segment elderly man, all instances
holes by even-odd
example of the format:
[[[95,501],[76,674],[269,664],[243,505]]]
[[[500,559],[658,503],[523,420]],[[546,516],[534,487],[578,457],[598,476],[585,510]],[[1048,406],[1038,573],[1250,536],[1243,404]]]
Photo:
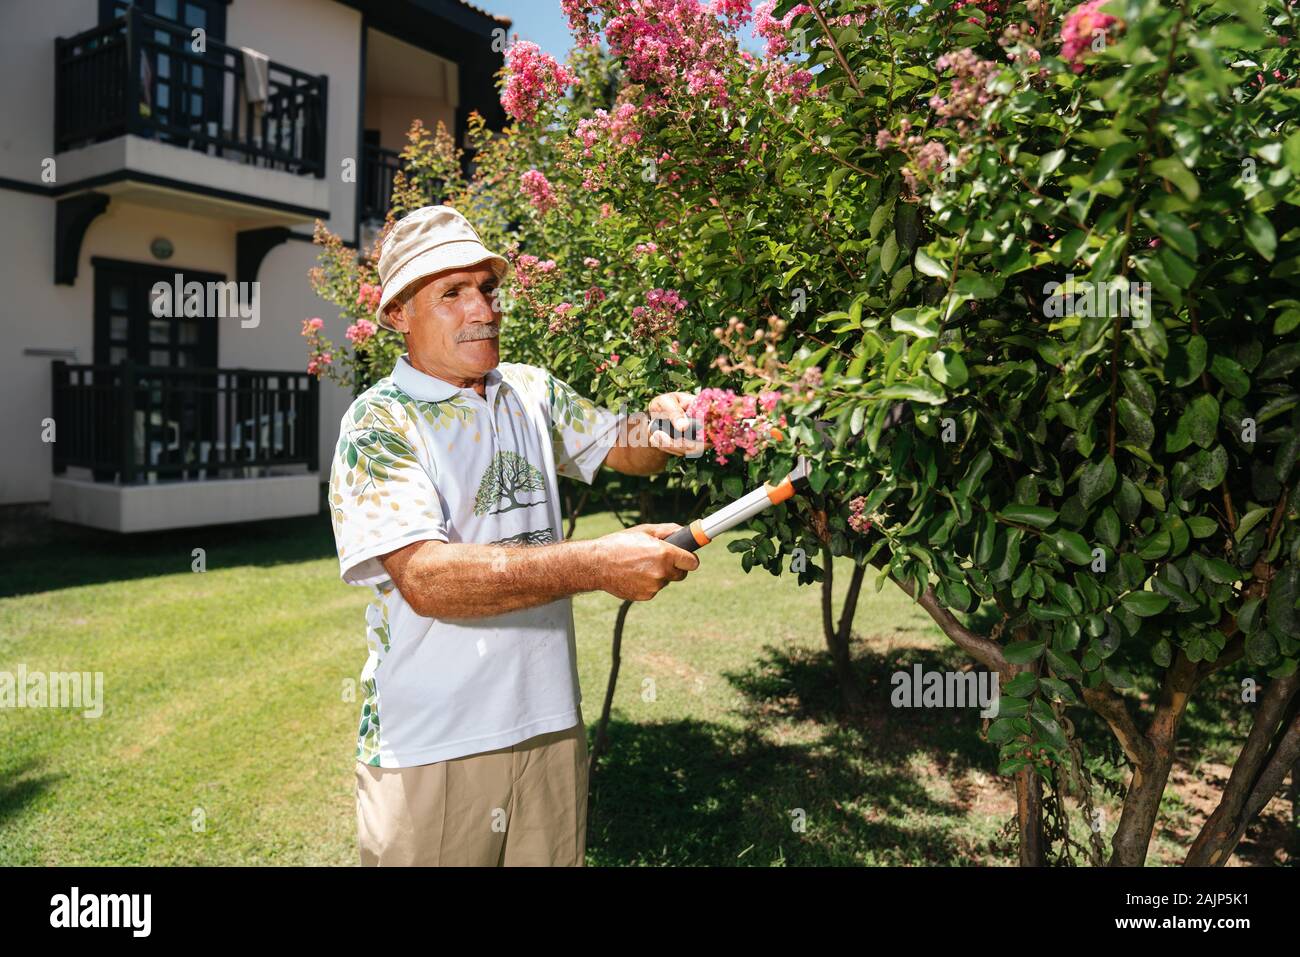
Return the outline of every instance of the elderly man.
[[[362,864],[499,865],[582,865],[586,840],[587,745],[580,704],[570,595],[601,589],[622,599],[646,600],[699,565],[696,556],[664,541],[679,525],[644,525],[589,541],[562,542],[557,474],[590,481],[602,465],[633,476],[661,471],[669,457],[699,450],[692,442],[649,429],[652,416],[685,428],[688,393],[662,395],[649,404],[649,414],[623,418],[596,406],[541,368],[499,361],[497,289],[510,265],[485,247],[469,222],[449,206],[429,206],[411,213],[395,225],[380,250],[378,323],[403,335],[406,351],[391,373],[356,399],[343,418],[328,493],[343,581],[376,589],[377,601],[367,609],[369,656],[361,676],[364,694],[358,748],[356,804]]]

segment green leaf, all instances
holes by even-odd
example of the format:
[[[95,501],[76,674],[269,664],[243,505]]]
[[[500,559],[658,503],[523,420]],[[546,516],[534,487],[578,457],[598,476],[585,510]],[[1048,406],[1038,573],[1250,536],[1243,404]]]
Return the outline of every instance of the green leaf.
[[[936,278],[947,279],[949,274],[945,266],[932,258],[923,248],[918,248],[916,254],[914,262],[915,268],[918,273]]]
[[[1219,415],[1219,404],[1213,396],[1202,393],[1192,400],[1184,410],[1174,430],[1166,437],[1166,451],[1172,453],[1180,451],[1193,442],[1203,448],[1213,443],[1215,436]]]
[[[1242,579],[1243,573],[1228,563],[1218,558],[1201,556],[1200,564],[1206,576],[1216,583],[1223,584],[1233,583]]]
[[[1049,527],[1057,520],[1058,512],[1052,509],[1040,506],[1032,505],[1010,504],[998,514],[1008,521],[1028,525],[1041,530]]]
[[[1151,227],[1175,250],[1190,259],[1195,260],[1199,251],[1197,240],[1191,229],[1177,215],[1161,210],[1152,211],[1144,208],[1142,215]]]
[[[956,389],[968,381],[968,371],[963,359],[958,353],[944,349],[931,354],[927,362],[927,366],[932,376],[942,384]]]
[[[1268,379],[1288,374],[1300,365],[1300,343],[1287,343],[1276,347],[1266,354],[1255,371],[1256,377],[1260,379]]]
[[[1108,454],[1100,462],[1090,462],[1085,465],[1079,482],[1080,498],[1084,507],[1089,508],[1112,490],[1117,478],[1117,470],[1114,462]]]
[[[1100,540],[1113,549],[1118,546],[1122,530],[1119,518],[1115,510],[1108,506],[1100,513],[1094,524],[1094,530]]]
[[[1150,617],[1158,614],[1165,610],[1171,600],[1166,596],[1147,591],[1136,591],[1126,594],[1121,600],[1122,606],[1131,613],[1140,617]]]
[[[1151,652],[1152,659],[1154,663],[1161,667],[1167,667],[1172,663],[1173,651],[1171,643],[1166,639],[1162,638],[1153,645]]]
[[[1048,647],[1046,653],[1047,661],[1053,671],[1058,675],[1079,681],[1083,681],[1083,672],[1078,663],[1072,658],[1066,655],[1059,654]]]
[[[933,323],[933,316],[928,316],[924,319],[920,318],[916,308],[908,308],[896,312],[891,318],[891,327],[894,331],[906,333],[921,338],[932,338],[938,336],[938,328]]]
[[[1270,509],[1261,507],[1250,510],[1242,517],[1235,532],[1234,537],[1237,542],[1241,542],[1245,537],[1265,516],[1269,514]]]
[[[1277,237],[1273,226],[1265,217],[1251,211],[1246,217],[1243,227],[1244,234],[1249,244],[1267,261],[1273,261],[1277,246]]]
[[[1019,697],[1027,697],[1036,689],[1038,680],[1034,673],[1025,671],[1018,674],[1009,682],[1001,688],[1001,694]]]
[[[1014,664],[1027,664],[1036,659],[1042,654],[1045,648],[1045,641],[1023,641],[1013,642],[1005,646],[1004,653],[1006,660]]]
[[[1152,171],[1173,183],[1190,202],[1194,202],[1200,197],[1200,188],[1196,178],[1177,157],[1167,157],[1153,161],[1150,165]]]
[[[1076,564],[1089,564],[1092,560],[1092,553],[1086,541],[1082,536],[1075,532],[1064,530],[1057,530],[1046,537],[1061,556]]]

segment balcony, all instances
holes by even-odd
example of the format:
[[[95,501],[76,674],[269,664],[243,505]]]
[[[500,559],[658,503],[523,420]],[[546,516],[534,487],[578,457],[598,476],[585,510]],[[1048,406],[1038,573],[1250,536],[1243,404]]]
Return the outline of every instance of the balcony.
[[[55,425],[51,514],[56,519],[119,531],[144,531],[316,513],[319,499],[319,382],[304,372],[227,369],[170,368],[132,365],[74,365],[59,361],[53,364],[53,417]],[[81,471],[78,477],[68,476],[70,468]]]
[[[363,149],[363,157],[361,183],[361,219],[363,223],[383,223],[390,206],[395,176],[402,166],[399,151],[366,144]]]
[[[56,39],[55,144],[61,182],[85,182],[99,189],[103,183],[133,183],[133,189],[191,192],[213,206],[226,206],[229,217],[257,220],[256,213],[275,209],[280,215],[266,218],[259,224],[303,222],[328,213],[328,185],[323,182],[326,155],[327,79],[267,60],[265,85],[261,84],[244,51],[207,37],[205,49],[195,51],[189,29],[131,8],[116,20],[74,36]]]

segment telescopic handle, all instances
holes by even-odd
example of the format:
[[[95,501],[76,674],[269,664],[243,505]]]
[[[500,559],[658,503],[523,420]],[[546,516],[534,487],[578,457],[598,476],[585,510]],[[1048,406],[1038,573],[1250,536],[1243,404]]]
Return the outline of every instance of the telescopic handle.
[[[683,526],[666,539],[668,543],[688,551],[693,552],[700,547],[690,527],[688,526]]]

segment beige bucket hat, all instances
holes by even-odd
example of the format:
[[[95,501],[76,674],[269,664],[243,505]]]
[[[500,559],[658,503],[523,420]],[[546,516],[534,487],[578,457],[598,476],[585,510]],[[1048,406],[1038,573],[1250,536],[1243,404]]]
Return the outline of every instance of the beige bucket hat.
[[[500,281],[510,270],[509,262],[503,257],[488,250],[471,224],[459,211],[443,204],[418,208],[397,221],[381,247],[377,268],[382,291],[376,317],[377,324],[391,330],[385,315],[385,307],[412,282],[452,268],[467,268],[488,260]]]

